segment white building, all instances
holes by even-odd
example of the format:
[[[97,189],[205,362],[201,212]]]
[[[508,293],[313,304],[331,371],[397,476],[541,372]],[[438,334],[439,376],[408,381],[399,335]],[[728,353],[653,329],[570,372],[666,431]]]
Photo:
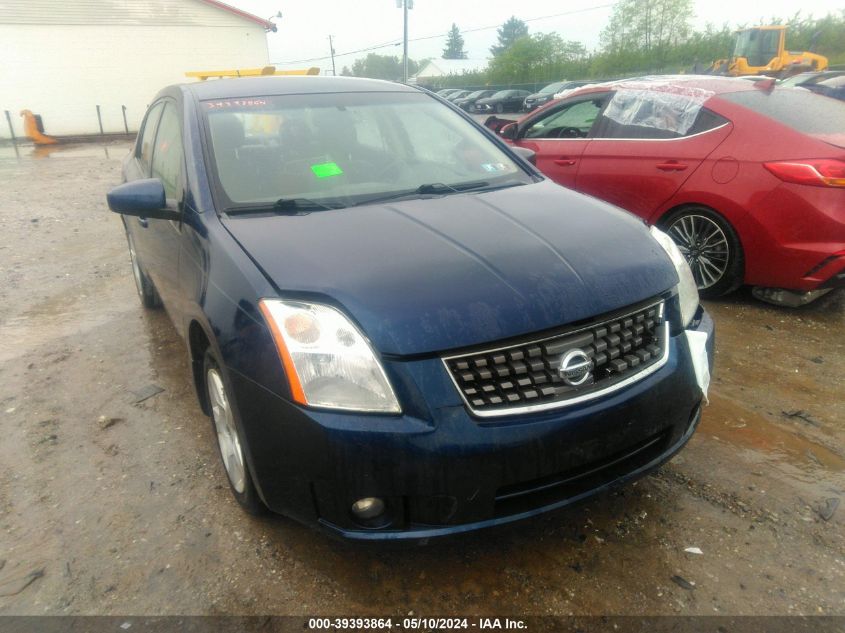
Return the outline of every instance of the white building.
[[[0,0],[0,37],[2,56],[0,79],[0,139],[11,137],[2,109],[9,111],[17,137],[23,136],[23,121],[18,113],[25,108],[42,116],[47,135],[99,134],[96,106],[100,107],[105,132],[124,132],[123,105],[130,130],[136,132],[146,108],[159,89],[169,84],[187,82],[186,71],[265,67],[269,59],[266,31],[275,29],[273,23],[215,0]]]
[[[413,78],[413,83],[438,85],[440,81],[444,78],[452,76],[459,76],[469,73],[484,71],[488,65],[488,59],[433,59],[426,63]]]

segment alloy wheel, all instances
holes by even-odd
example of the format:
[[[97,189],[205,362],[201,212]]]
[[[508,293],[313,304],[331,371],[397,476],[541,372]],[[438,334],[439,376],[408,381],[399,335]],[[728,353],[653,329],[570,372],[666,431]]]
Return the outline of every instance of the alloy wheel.
[[[722,279],[728,269],[730,258],[730,247],[726,235],[716,222],[706,216],[694,214],[680,216],[668,228],[668,232],[689,264],[694,278],[699,289],[705,289],[714,285]]]
[[[138,262],[133,239],[129,235],[129,251],[133,275],[139,295],[143,298],[143,284],[142,273]]]
[[[210,368],[207,373],[207,386],[213,421],[215,426],[220,451],[226,471],[232,486],[238,494],[243,493],[245,489],[246,481],[243,453],[235,424],[232,410],[226,395],[221,375],[216,368]]]

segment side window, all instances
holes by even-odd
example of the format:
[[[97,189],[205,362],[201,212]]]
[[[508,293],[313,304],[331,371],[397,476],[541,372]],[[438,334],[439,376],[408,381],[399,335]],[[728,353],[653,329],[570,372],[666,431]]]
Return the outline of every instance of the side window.
[[[600,97],[581,101],[566,105],[533,122],[523,133],[523,138],[586,138],[589,134],[603,105],[604,97]]]
[[[168,199],[179,199],[179,188],[182,174],[183,152],[181,130],[175,105],[171,102],[167,102],[162,115],[155,141],[155,146],[152,159],[152,175],[162,181]]]
[[[612,139],[647,140],[661,139],[666,140],[677,139],[707,131],[728,123],[726,119],[702,107],[700,102],[680,95],[657,93],[652,94],[636,91],[619,91],[611,100],[596,127],[594,138]]]
[[[152,107],[148,112],[144,121],[140,138],[140,142],[136,145],[136,155],[144,165],[145,169],[149,169],[153,152],[154,138],[157,123],[163,107],[163,103],[159,102]]]
[[[708,131],[729,123],[729,121],[723,117],[709,110],[702,108],[699,113],[693,125],[689,130],[687,135],[692,135]]]

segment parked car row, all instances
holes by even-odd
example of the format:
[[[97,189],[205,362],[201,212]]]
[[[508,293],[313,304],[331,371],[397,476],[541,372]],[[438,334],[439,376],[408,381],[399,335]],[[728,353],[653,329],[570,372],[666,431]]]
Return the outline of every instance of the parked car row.
[[[473,91],[448,89],[439,91],[437,94],[468,112],[477,113],[494,113],[517,112],[523,109],[525,99],[529,95],[528,91],[515,89],[499,90],[481,90]]]
[[[554,100],[566,97],[573,90],[595,83],[589,79],[588,80],[562,81],[551,83],[535,93],[527,94],[520,90],[482,90],[472,91],[457,89],[443,89],[436,93],[454,103],[466,111],[478,113],[530,112]],[[804,72],[781,81],[778,85],[784,87],[800,87],[823,95],[845,100],[845,71]],[[742,77],[752,81],[768,81],[768,77],[761,76]],[[523,100],[516,108],[518,97]]]
[[[508,125],[495,118],[489,124],[512,145],[535,151],[537,168],[561,185],[611,202],[662,228],[675,240],[691,267],[701,295],[708,297],[720,296],[744,284],[756,286],[755,294],[762,299],[792,305],[804,303],[834,287],[845,286],[845,103],[807,91],[773,86],[773,81],[749,82],[738,79],[677,76],[623,81],[582,88]]]
[[[525,98],[523,110],[530,112],[535,109],[542,106],[556,98],[556,95],[565,91],[574,89],[592,83],[586,79],[582,81],[566,81],[556,82],[548,85],[539,91],[529,95]]]
[[[457,89],[444,89],[437,92],[438,95],[471,113],[503,113],[510,112],[531,111],[553,99],[556,93],[585,85],[589,83],[588,81],[564,81],[550,84],[535,94],[525,90],[516,89],[494,90],[489,89],[472,91]]]
[[[465,96],[457,98],[451,101],[456,105],[466,111],[473,111],[476,103],[480,100],[490,97],[497,92],[494,90],[477,90]]]

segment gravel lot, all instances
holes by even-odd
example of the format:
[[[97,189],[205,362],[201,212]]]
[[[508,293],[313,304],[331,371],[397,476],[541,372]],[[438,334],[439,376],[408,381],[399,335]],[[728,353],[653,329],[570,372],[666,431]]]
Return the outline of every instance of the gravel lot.
[[[838,291],[799,311],[759,304],[746,291],[707,305],[717,322],[718,348],[714,385],[699,433],[675,460],[637,484],[541,519],[414,548],[381,548],[337,542],[282,517],[254,519],[242,514],[229,494],[209,422],[199,411],[188,378],[187,353],[164,312],[145,313],[137,301],[120,220],[105,208],[105,191],[117,182],[128,143],[41,148],[0,146],[0,271],[0,614],[294,614],[305,615],[602,614],[845,614],[845,504],[836,506],[845,495],[845,292]]]

